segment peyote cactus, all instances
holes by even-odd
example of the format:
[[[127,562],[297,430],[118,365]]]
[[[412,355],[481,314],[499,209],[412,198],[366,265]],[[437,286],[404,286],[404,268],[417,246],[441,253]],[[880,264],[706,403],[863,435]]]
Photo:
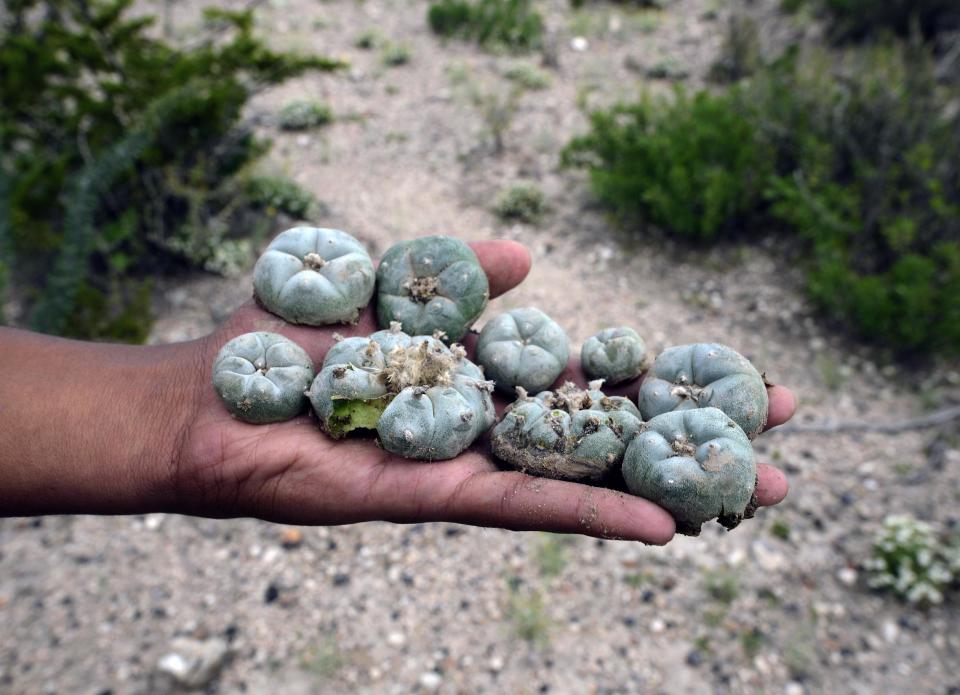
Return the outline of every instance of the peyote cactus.
[[[529,398],[521,387],[518,400],[512,404],[492,432],[491,445],[495,455],[520,470],[541,476],[570,480],[598,480],[620,463],[627,443],[641,427],[640,413],[629,399],[621,397],[607,397],[599,390],[600,382],[591,382],[587,390],[581,390],[568,381],[555,392],[545,391]]]
[[[448,348],[439,339],[428,336],[410,336],[400,330],[400,324],[395,321],[391,328],[368,336],[343,339],[331,348],[308,394],[323,429],[333,438],[340,438],[355,430],[376,430],[383,449],[407,458],[430,460],[448,459],[458,455],[493,424],[495,413],[491,397],[492,385],[485,380],[480,369],[466,358],[464,347],[455,344]]]
[[[253,280],[256,298],[266,309],[292,323],[315,325],[355,322],[372,297],[375,281],[375,272],[369,254],[355,238],[340,230],[309,227],[297,227],[282,232],[269,245],[254,267]]]
[[[477,360],[484,367],[486,374],[494,380],[497,387],[506,392],[512,392],[517,386],[529,392],[538,392],[549,388],[566,367],[569,356],[569,345],[567,336],[561,327],[541,311],[535,308],[518,308],[499,315],[488,322],[481,331],[477,345]]]
[[[403,330],[409,334],[433,334],[439,330],[447,341],[458,341],[483,311],[489,298],[489,289],[487,277],[473,251],[463,241],[447,236],[430,236],[402,242],[390,248],[384,256],[377,271],[378,284],[377,315],[381,328],[387,328],[394,321],[400,322]]]
[[[590,379],[603,379],[608,385],[630,380],[638,376],[647,368],[649,360],[644,341],[634,329],[627,327],[616,327],[605,329],[585,341],[581,350],[581,361],[584,371]]]
[[[307,403],[305,393],[314,377],[314,366],[308,354],[296,343],[278,334],[266,332],[254,332],[241,335],[227,342],[218,353],[213,366],[212,380],[216,391],[232,415],[247,422],[258,424],[283,421],[294,417],[303,411]]]
[[[654,362],[640,389],[638,403],[644,418],[649,419],[670,411],[712,407],[719,408],[737,423],[750,439],[756,438],[766,424],[768,412],[768,397],[763,377],[747,359],[731,348],[720,344],[701,343],[672,347],[661,353]]]
[[[678,531],[690,535],[698,535],[703,522],[717,517],[724,526],[732,528],[754,511],[751,502],[755,490],[757,472],[753,449],[743,430],[729,417],[719,409],[710,407],[664,413],[645,423],[627,448],[623,460],[623,475],[630,492],[663,506],[675,517]]]

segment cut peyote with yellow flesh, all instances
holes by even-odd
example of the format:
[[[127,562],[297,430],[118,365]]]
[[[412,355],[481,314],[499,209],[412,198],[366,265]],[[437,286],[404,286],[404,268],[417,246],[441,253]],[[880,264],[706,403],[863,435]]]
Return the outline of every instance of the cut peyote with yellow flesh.
[[[544,391],[531,398],[520,388],[518,400],[511,404],[491,433],[491,445],[495,455],[519,470],[536,475],[567,480],[598,480],[620,464],[627,444],[641,426],[640,413],[629,399],[621,397],[608,397],[600,391],[601,382],[591,382],[586,391],[569,382],[555,391]]]
[[[390,248],[384,256],[377,270],[378,287],[377,308],[378,321],[381,328],[387,328],[396,320],[407,334],[434,334],[438,332],[445,341],[458,341],[481,314],[489,299],[488,279],[473,250],[465,243],[456,238],[439,235],[419,238],[402,242]]]
[[[664,413],[645,423],[626,449],[622,466],[623,477],[630,492],[647,499],[667,509],[675,518],[678,531],[690,535],[698,535],[704,522],[717,517],[727,528],[733,528],[744,518],[753,515],[757,472],[754,453],[750,442],[740,426],[716,407]]]
[[[448,347],[439,339],[429,336],[408,336],[395,321],[390,330],[379,331],[369,336],[343,339],[331,348],[308,394],[322,429],[336,439],[356,430],[376,430],[380,443],[387,451],[408,458],[427,460],[449,459],[461,453],[493,424],[495,413],[491,397],[492,384],[485,380],[480,369],[466,358],[463,347],[456,344]]]
[[[373,294],[376,276],[372,261],[364,246],[348,233],[333,228],[297,227],[282,232],[269,245],[255,265],[253,275],[255,297],[264,308],[292,323],[310,325],[322,325],[356,322],[360,312],[368,305]]]
[[[260,424],[289,420],[304,411],[307,404],[305,393],[314,377],[314,366],[308,354],[296,343],[278,334],[266,332],[253,332],[241,335],[231,340],[222,347],[215,360],[212,373],[212,381],[215,389],[226,407],[234,417],[251,423]]]
[[[530,307],[514,309],[494,317],[484,327],[480,334],[477,345],[477,360],[484,368],[486,374],[495,381],[497,388],[507,393],[513,393],[516,387],[535,393],[549,388],[563,371],[569,358],[569,341],[563,329],[547,315],[538,309]]]
[[[649,366],[649,358],[644,341],[636,331],[628,327],[616,327],[605,329],[585,341],[581,350],[581,361],[585,374],[592,379],[603,379],[606,384],[615,384],[630,380],[640,375]]]
[[[713,343],[699,343],[668,348],[657,357],[641,385],[638,400],[639,409],[646,420],[666,412],[709,407],[719,408],[737,423],[751,440],[763,430],[767,420],[769,403],[766,385],[762,376],[748,360],[730,347]]]

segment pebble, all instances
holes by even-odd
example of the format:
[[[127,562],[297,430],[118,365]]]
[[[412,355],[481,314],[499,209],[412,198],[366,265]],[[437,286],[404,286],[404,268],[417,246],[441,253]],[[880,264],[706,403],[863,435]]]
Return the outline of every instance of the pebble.
[[[583,52],[589,49],[589,41],[584,37],[580,36],[572,37],[570,44],[572,49],[577,52]]]
[[[804,695],[805,691],[803,685],[795,681],[791,681],[786,684],[784,691],[785,695]]]
[[[403,646],[406,642],[406,636],[400,632],[395,631],[388,634],[387,639],[387,643],[392,646],[397,647]]]
[[[157,662],[157,671],[170,677],[183,687],[190,689],[201,688],[212,681],[222,666],[228,654],[228,645],[222,638],[216,637],[201,641],[180,636],[171,642],[166,653]]]
[[[659,618],[656,618],[650,622],[650,631],[655,634],[661,633],[666,630],[666,622]]]
[[[502,670],[504,666],[504,660],[499,656],[494,656],[489,659],[488,665],[489,669],[494,672],[498,672]]]
[[[850,587],[854,586],[856,584],[858,577],[858,572],[854,568],[848,567],[843,567],[838,571],[837,576],[838,580],[844,585]]]
[[[284,530],[281,535],[281,543],[282,547],[289,550],[297,548],[303,543],[303,534],[301,530],[297,528],[292,527]]]
[[[900,630],[895,621],[888,619],[883,622],[882,629],[883,637],[887,643],[894,643],[897,639]]]
[[[442,682],[442,676],[435,671],[429,671],[422,674],[419,680],[420,684],[425,690],[434,691],[438,689]]]

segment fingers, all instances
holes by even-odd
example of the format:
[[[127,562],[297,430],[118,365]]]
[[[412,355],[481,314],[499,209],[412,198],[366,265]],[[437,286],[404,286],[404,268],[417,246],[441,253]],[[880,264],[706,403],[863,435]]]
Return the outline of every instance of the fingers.
[[[795,396],[789,389],[783,386],[775,385],[770,385],[767,390],[769,401],[769,405],[768,418],[765,429],[769,429],[785,423],[794,415],[797,405]]]
[[[520,243],[508,240],[489,240],[469,243],[476,255],[488,277],[491,298],[501,295],[508,291],[522,282],[529,272],[531,265],[531,258],[528,250]]]
[[[772,506],[783,500],[788,492],[788,484],[785,474],[778,469],[767,464],[758,464],[757,469],[758,481],[756,491],[757,500],[761,506]]]
[[[651,544],[666,544],[675,534],[675,524],[668,512],[646,500],[616,491],[573,483],[534,477],[518,472],[476,472],[463,478],[450,493],[441,509],[437,510],[443,519],[481,526],[491,526],[515,530],[536,530],[563,533],[577,533],[594,537],[633,540]]]

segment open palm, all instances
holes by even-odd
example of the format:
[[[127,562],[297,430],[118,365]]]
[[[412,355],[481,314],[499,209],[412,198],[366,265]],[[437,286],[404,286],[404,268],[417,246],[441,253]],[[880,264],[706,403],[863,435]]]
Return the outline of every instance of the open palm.
[[[440,520],[520,530],[542,530],[665,543],[675,534],[674,521],[665,510],[645,500],[621,492],[500,470],[481,444],[446,462],[418,462],[397,457],[362,439],[332,440],[319,430],[315,421],[306,415],[287,422],[268,425],[252,425],[235,420],[228,413],[209,384],[213,356],[228,339],[253,329],[281,333],[301,345],[319,367],[336,335],[367,335],[378,329],[372,310],[368,307],[356,325],[318,328],[289,325],[249,301],[237,310],[221,330],[204,339],[197,413],[185,436],[179,456],[178,495],[185,512],[211,516],[253,516],[273,521],[302,524],[339,524],[373,520],[407,522]],[[471,244],[488,276],[493,297],[519,284],[529,270],[530,260],[525,248],[513,242],[496,241]],[[757,496],[761,506],[777,503],[786,493],[786,481],[778,470],[761,464]],[[793,414],[794,398],[784,387],[770,387],[770,427],[783,423]],[[577,364],[572,364],[561,378],[585,383]]]

